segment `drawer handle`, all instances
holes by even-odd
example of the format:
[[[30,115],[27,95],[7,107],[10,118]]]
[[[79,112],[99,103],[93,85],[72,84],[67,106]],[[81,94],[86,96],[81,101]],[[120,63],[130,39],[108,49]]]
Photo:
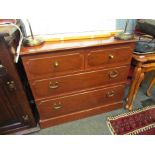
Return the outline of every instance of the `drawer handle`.
[[[107,97],[112,97],[116,94],[115,93],[114,91],[110,91],[107,93]]]
[[[114,55],[110,54],[109,57],[109,59],[113,59],[114,57]]]
[[[59,103],[57,103],[53,104],[53,108],[54,110],[58,110],[62,108],[63,107],[60,101]]]
[[[49,88],[51,89],[55,89],[59,87],[58,82],[53,82],[55,83],[51,82],[49,84]]]
[[[16,86],[14,81],[7,81],[6,84],[9,91],[15,91],[16,90]]]
[[[25,122],[29,121],[29,116],[27,115],[23,115],[22,118],[24,121]]]
[[[53,64],[53,65],[56,69],[59,65],[59,62],[57,61],[56,60]]]
[[[109,76],[110,78],[114,78],[118,76],[119,75],[118,71],[114,70],[109,72]]]

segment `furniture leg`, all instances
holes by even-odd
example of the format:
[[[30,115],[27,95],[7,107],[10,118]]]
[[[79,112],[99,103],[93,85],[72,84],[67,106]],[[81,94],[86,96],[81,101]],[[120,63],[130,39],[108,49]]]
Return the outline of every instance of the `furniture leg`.
[[[134,71],[134,72],[131,85],[129,91],[128,95],[126,99],[126,107],[125,105],[126,109],[129,109],[130,103],[133,97],[134,92],[136,84],[139,79],[141,72],[141,67],[136,67]]]
[[[131,111],[133,107],[133,103],[135,99],[140,85],[144,78],[144,73],[141,73],[141,74],[135,86],[135,87],[134,91],[133,96],[130,103],[128,104],[129,106],[128,110],[130,110]]]
[[[146,94],[147,96],[151,96],[151,95],[150,91],[152,87],[155,82],[155,76],[151,81],[147,90]]]

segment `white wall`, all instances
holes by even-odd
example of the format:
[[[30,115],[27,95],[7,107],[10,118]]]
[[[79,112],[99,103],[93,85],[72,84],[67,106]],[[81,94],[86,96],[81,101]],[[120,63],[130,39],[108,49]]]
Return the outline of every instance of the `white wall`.
[[[105,30],[115,30],[116,26],[115,20],[106,20],[99,16],[96,16],[95,18],[79,16],[75,17],[69,17],[64,15],[60,17],[58,15],[57,18],[41,19],[31,19],[29,20],[31,24],[32,28],[34,34],[38,35],[39,34],[49,34],[66,33],[79,32],[88,31]]]
[[[47,14],[44,18],[39,16],[37,18],[33,18],[29,19],[30,22],[32,26],[33,32],[35,34],[54,34],[61,33],[80,32],[86,31],[105,30],[113,30],[116,28],[116,24],[115,19],[106,19],[106,17],[109,12],[107,12],[107,14],[105,14],[106,5],[102,5],[104,4],[102,0],[92,0],[88,1],[82,0],[51,0],[50,4],[47,9],[48,10],[44,9],[44,3],[42,7],[45,11],[51,12]],[[40,10],[41,13],[44,10]],[[35,12],[35,7],[34,9],[34,14]]]

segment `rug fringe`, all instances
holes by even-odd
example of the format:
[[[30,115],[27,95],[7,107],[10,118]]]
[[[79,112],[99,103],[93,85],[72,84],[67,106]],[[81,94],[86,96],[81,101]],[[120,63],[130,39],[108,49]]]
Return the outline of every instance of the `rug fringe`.
[[[114,116],[110,116],[106,119],[111,120],[117,119],[123,116],[129,116],[133,114],[136,114],[142,112],[146,110],[148,110],[152,108],[155,108],[155,105],[151,106],[148,106],[144,108],[135,110],[135,111],[130,112],[122,114],[121,114]]]
[[[112,127],[110,122],[106,121],[108,127],[112,135],[115,135],[115,131],[114,131],[113,127]]]
[[[155,127],[155,123],[151,124],[142,128],[138,129],[135,130],[124,135],[135,135],[141,133],[139,132],[143,132],[147,130],[151,129]]]

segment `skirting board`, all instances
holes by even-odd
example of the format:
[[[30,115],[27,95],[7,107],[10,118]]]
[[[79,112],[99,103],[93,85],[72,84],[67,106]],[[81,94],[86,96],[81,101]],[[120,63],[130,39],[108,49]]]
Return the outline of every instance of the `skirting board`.
[[[25,135],[35,132],[40,131],[40,127],[38,123],[36,127],[29,128],[18,132],[12,133],[14,135]]]

